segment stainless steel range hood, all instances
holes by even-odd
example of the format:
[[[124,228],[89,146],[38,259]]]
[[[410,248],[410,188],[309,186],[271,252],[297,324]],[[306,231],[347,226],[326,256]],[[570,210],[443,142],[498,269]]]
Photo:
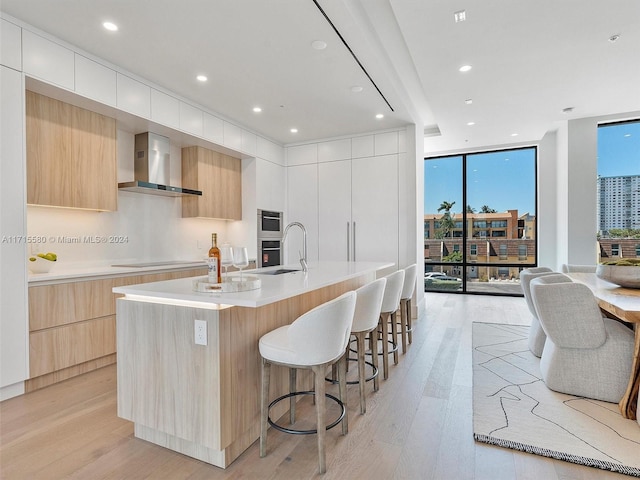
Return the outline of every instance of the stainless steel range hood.
[[[134,181],[118,183],[118,188],[122,190],[140,193],[175,197],[189,195],[202,195],[201,191],[168,185],[170,178],[170,143],[169,138],[149,132],[135,135]]]

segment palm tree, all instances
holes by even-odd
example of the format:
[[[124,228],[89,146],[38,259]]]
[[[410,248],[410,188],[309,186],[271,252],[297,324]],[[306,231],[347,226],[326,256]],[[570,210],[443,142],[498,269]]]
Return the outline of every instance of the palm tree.
[[[475,208],[474,208],[469,205],[467,205],[466,212],[471,214],[476,213],[476,212]]]
[[[450,212],[455,202],[451,202],[443,201],[440,206],[437,210],[439,212],[444,210],[444,214],[440,220],[440,229],[444,238],[450,233],[453,237],[453,230],[455,226],[455,223],[452,218]]]
[[[481,213],[497,213],[496,210],[491,208],[486,205],[483,205],[481,208]]]

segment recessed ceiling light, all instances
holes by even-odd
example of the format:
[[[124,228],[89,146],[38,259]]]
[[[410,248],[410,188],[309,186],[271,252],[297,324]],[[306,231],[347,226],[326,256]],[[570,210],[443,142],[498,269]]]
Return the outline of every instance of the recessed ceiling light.
[[[514,137],[518,136],[520,134],[516,133],[512,133],[511,136]]]
[[[465,21],[466,19],[466,11],[464,10],[459,10],[461,11],[454,12],[454,19],[456,23]]]
[[[465,102],[464,100],[465,104],[469,105],[473,103],[473,100],[469,98],[470,99],[466,99]]]
[[[116,31],[118,30],[118,26],[115,24],[111,22],[104,22],[103,25],[104,28],[110,31]]]
[[[472,66],[470,65],[464,65],[459,68],[460,73],[461,72],[467,72],[471,70],[472,68]]]
[[[471,121],[472,122],[467,122],[468,127],[469,126],[471,126],[475,125],[475,122]]]
[[[296,128],[291,128],[290,131],[292,133],[298,133],[298,129]]]
[[[608,38],[609,42],[614,43],[620,38],[620,34],[615,34],[611,36]]]
[[[351,91],[355,93],[358,93],[363,91],[363,87],[359,85],[355,85],[351,87]]]
[[[208,80],[207,76],[203,75],[197,75],[196,79],[201,82],[206,82]]]
[[[380,113],[378,115],[377,113],[375,117],[376,119],[380,119],[384,118],[384,115]]]
[[[262,112],[262,108],[257,106],[253,108],[253,112],[258,113]]]
[[[327,47],[327,43],[321,40],[316,40],[311,43],[312,48],[316,49],[317,50],[322,50],[326,48]]]

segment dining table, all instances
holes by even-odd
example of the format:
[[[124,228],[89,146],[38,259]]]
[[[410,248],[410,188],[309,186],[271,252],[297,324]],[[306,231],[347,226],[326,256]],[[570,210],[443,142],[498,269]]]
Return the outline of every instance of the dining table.
[[[581,283],[589,287],[597,300],[599,307],[606,316],[617,319],[629,324],[635,330],[635,344],[630,377],[626,391],[619,403],[620,412],[625,418],[636,419],[640,386],[640,289],[622,287],[602,279],[594,273],[571,272],[566,274],[574,281]]]

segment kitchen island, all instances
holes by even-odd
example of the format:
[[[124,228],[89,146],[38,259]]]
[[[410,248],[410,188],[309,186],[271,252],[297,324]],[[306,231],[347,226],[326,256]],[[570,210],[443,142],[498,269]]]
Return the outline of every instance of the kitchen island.
[[[244,273],[261,278],[261,289],[235,293],[202,293],[193,291],[193,278],[181,279],[113,288],[114,293],[125,294],[116,301],[117,342],[118,416],[133,421],[135,436],[220,467],[225,468],[260,436],[260,357],[258,347],[259,338],[269,331],[292,322],[300,315],[321,304],[375,279],[378,271],[390,267],[391,263],[355,262],[320,262],[310,264],[308,272],[296,271],[280,275],[269,274],[283,267],[272,267]],[[271,387],[272,398],[288,392],[288,371],[277,368],[272,374]],[[308,372],[299,372],[299,387],[310,387],[312,380]],[[281,402],[272,412],[276,418],[286,412],[286,402]],[[196,344],[196,322],[202,337],[203,326],[206,345]]]

